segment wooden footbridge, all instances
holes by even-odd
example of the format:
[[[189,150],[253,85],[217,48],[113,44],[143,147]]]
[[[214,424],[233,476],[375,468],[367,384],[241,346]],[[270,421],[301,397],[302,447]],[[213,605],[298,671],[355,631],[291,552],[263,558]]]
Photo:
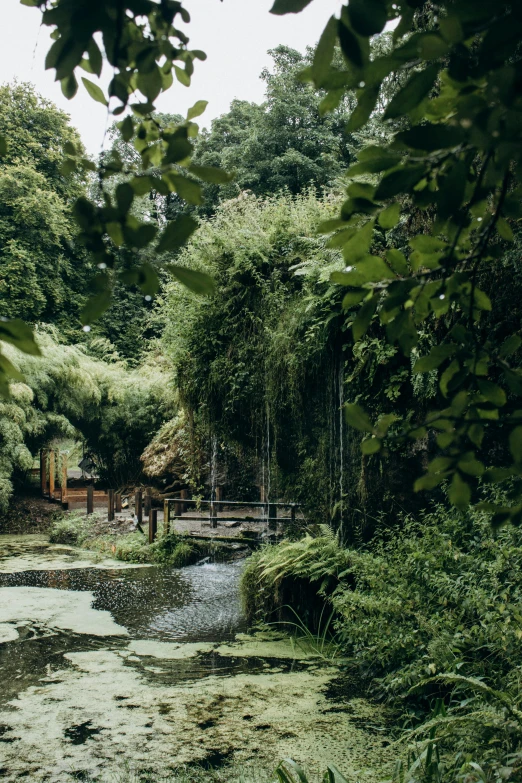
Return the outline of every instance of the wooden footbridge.
[[[85,508],[88,515],[96,509],[107,508],[108,521],[113,521],[117,514],[128,514],[135,520],[138,528],[143,532],[144,517],[148,519],[148,536],[150,542],[154,541],[161,525],[160,534],[165,535],[171,531],[186,532],[195,537],[218,537],[213,533],[201,536],[191,530],[191,524],[199,523],[213,531],[222,526],[227,532],[229,528],[248,526],[253,534],[251,524],[260,532],[264,528],[274,536],[289,524],[295,523],[299,505],[291,503],[274,502],[263,497],[259,502],[222,500],[222,487],[215,487],[215,498],[208,500],[189,498],[187,490],[180,490],[178,496],[160,500],[163,504],[163,509],[154,508],[158,503],[150,488],[123,494],[112,489],[102,490],[96,489],[92,483],[85,486],[68,486],[67,460],[62,458],[60,466],[55,450],[42,450],[40,457],[40,480],[42,496],[53,502],[58,502],[67,510]],[[235,537],[228,533],[226,539]],[[60,478],[57,486],[57,472]]]

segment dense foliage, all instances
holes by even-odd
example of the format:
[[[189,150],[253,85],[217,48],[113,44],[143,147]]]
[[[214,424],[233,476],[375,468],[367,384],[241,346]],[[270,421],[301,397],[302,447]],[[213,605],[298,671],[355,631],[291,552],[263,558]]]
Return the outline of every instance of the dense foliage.
[[[29,84],[16,84],[0,86],[0,134],[10,137],[10,144],[6,154],[0,160],[0,315],[5,318],[21,318],[32,323],[39,321],[53,322],[69,333],[80,330],[79,313],[86,296],[89,271],[82,246],[78,242],[78,232],[71,213],[73,203],[83,190],[86,179],[81,170],[68,175],[61,172],[65,145],[73,143],[82,148],[78,133],[72,129],[65,114],[36,94]]]
[[[246,190],[258,196],[271,196],[283,190],[295,195],[305,191],[312,185],[318,189],[327,186],[331,187],[347,166],[357,142],[346,130],[350,99],[346,99],[334,112],[326,116],[320,113],[321,92],[299,78],[299,73],[310,63],[311,51],[304,55],[287,47],[280,46],[270,52],[274,67],[264,69],[261,76],[266,86],[264,104],[259,105],[237,100],[232,103],[230,111],[214,121],[210,132],[203,132],[196,146],[195,158],[197,162],[206,165],[216,165],[235,173],[233,181],[221,187],[209,184],[204,188],[205,202],[198,210],[204,214],[213,214],[219,201],[236,196]]]
[[[283,603],[290,602],[304,623],[318,622],[321,611],[312,612],[311,586],[326,603],[323,619],[333,613],[334,640],[357,675],[370,681],[376,697],[388,699],[411,732],[409,739],[420,761],[416,772],[406,779],[452,781],[467,771],[469,781],[518,779],[522,765],[522,717],[519,688],[522,618],[520,614],[522,538],[518,529],[508,528],[493,540],[486,514],[478,512],[463,515],[439,505],[420,519],[405,518],[402,531],[384,526],[367,550],[343,549],[327,529],[319,535],[265,549],[254,555],[243,577],[243,589],[249,613],[258,619],[274,620]],[[435,769],[427,770],[425,749],[436,742],[440,763],[432,756]],[[481,765],[484,777],[470,766],[470,760]],[[438,699],[442,699],[446,708],[435,710]],[[296,619],[287,610],[286,619]]]
[[[172,413],[172,397],[169,393],[167,377],[156,360],[151,357],[149,365],[130,371],[121,360],[103,361],[90,356],[86,346],[61,344],[55,332],[38,334],[42,357],[29,357],[9,349],[9,357],[24,376],[24,381],[12,385],[11,398],[0,405],[0,508],[5,509],[13,490],[13,480],[21,480],[33,464],[33,456],[42,447],[64,438],[83,439],[85,452],[93,454],[102,481],[114,487],[137,480],[141,474],[140,455],[154,433]]]

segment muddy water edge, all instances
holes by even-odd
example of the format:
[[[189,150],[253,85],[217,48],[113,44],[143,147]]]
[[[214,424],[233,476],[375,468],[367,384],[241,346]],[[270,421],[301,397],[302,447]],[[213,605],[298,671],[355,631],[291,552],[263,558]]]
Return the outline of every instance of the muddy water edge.
[[[295,757],[316,780],[328,761],[333,762],[350,778],[377,783],[386,777],[393,759],[383,708],[351,694],[344,686],[342,671],[295,648],[289,640],[269,634],[247,634],[240,608],[238,585],[243,562],[207,564],[179,569],[121,564],[75,548],[49,545],[44,536],[0,536],[0,776],[7,781],[111,780],[130,769],[130,779],[174,774],[180,767],[222,769],[228,781],[239,780],[249,769],[255,780],[271,780],[271,772],[281,758]]]

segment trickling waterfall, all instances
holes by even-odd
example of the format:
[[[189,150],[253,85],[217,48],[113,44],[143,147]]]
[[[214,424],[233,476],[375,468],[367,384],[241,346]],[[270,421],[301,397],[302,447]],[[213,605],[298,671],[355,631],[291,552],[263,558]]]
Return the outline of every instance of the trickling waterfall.
[[[339,512],[340,524],[339,528],[342,538],[343,526],[343,498],[344,458],[344,413],[343,409],[344,401],[344,363],[341,358],[339,367],[338,384],[339,423],[339,504],[340,514]]]
[[[210,488],[211,490],[210,499],[212,503],[216,500],[217,472],[217,455],[218,449],[217,436],[214,434],[212,434],[211,439],[211,449],[210,480]]]
[[[214,504],[216,499],[217,475],[218,449],[218,442],[216,434],[212,432],[211,439],[210,477],[210,515],[213,519],[215,512],[215,508]],[[214,536],[213,524],[211,522],[210,531],[211,538],[215,537]]]
[[[265,497],[264,499],[265,503],[266,525],[268,535],[269,521],[269,505],[271,494],[271,453],[270,430],[270,410],[268,396],[266,399],[266,434],[265,438],[266,454],[266,470],[264,478]]]

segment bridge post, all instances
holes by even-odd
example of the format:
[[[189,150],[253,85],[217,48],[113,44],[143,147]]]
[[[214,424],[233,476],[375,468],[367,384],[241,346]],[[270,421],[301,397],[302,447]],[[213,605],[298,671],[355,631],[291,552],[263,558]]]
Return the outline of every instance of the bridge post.
[[[92,484],[87,486],[87,515],[92,514],[94,510],[94,489]]]
[[[114,521],[115,517],[115,493],[113,489],[108,489],[108,521]]]
[[[52,502],[54,500],[55,480],[55,452],[52,448],[49,453],[49,498]]]
[[[68,495],[67,478],[68,480],[67,471],[67,453],[62,456],[62,460],[61,491],[61,500],[62,506],[66,506],[68,502]]]
[[[168,535],[170,531],[170,505],[168,500],[164,500],[164,513],[163,534],[164,536]]]
[[[40,476],[41,490],[42,496],[45,496],[47,492],[47,453],[48,453],[46,449],[41,449],[40,454]]]
[[[141,525],[143,520],[142,491],[141,490],[137,490],[135,494],[135,512],[137,519],[138,525]]]
[[[115,512],[117,513],[121,513],[122,509],[122,498],[121,493],[117,492],[119,493],[115,493]]]
[[[157,517],[158,513],[156,509],[152,509],[149,518],[149,544],[153,543],[156,537],[157,531]]]

